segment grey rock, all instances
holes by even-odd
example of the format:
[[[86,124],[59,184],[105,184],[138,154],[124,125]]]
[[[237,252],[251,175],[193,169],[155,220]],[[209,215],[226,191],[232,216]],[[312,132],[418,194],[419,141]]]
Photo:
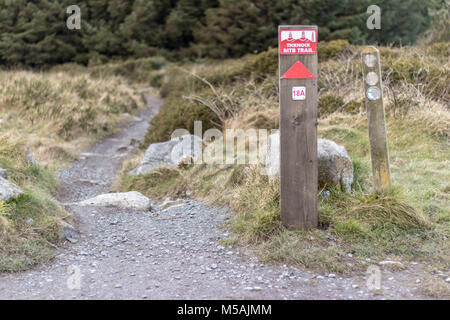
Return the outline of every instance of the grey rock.
[[[130,172],[131,175],[145,174],[153,171],[163,166],[176,167],[182,162],[186,161],[193,162],[197,161],[198,158],[202,151],[202,142],[200,138],[194,135],[185,135],[166,142],[151,144],[146,151],[144,156],[139,166]]]
[[[6,169],[4,169],[0,168],[0,177],[1,177],[7,180],[8,178],[8,173]]]
[[[328,184],[340,185],[344,192],[351,192],[351,186],[353,182],[353,164],[344,146],[340,146],[331,140],[323,139],[318,139],[318,156],[319,178],[319,183]]]
[[[146,211],[151,210],[151,200],[140,193],[136,191],[129,191],[131,192],[119,193],[110,193],[99,195],[93,198],[82,201],[73,204],[83,206],[89,206],[112,207],[117,207],[127,209],[133,209],[139,211]]]
[[[170,198],[166,198],[164,202],[160,205],[161,210],[166,210],[172,207],[180,206],[184,204],[184,202],[182,199],[174,200],[173,200],[169,197]]]
[[[346,151],[345,147],[337,145],[335,142],[325,139],[318,139],[318,159],[319,181],[320,184],[331,184],[339,186],[346,192],[350,192],[353,181],[353,165],[351,160]],[[280,171],[280,137],[279,133],[275,133],[268,136],[268,151],[266,156],[265,171],[271,177],[279,177]]]
[[[75,229],[72,225],[64,221],[61,221],[61,235],[60,233],[61,238],[65,239],[72,243],[77,243],[79,239],[80,235],[79,231]]]
[[[32,149],[30,147],[26,147],[26,153],[28,160],[32,165],[39,166],[39,164],[34,158],[32,153]]]
[[[260,291],[263,289],[260,287],[245,287],[244,290],[251,291]]]
[[[77,220],[81,235],[77,245],[58,247],[54,261],[38,268],[34,268],[20,274],[2,274],[0,282],[0,299],[83,299],[93,297],[97,299],[138,299],[145,295],[149,298],[158,297],[170,299],[239,299],[243,297],[259,299],[345,299],[350,295],[355,298],[368,299],[398,299],[425,298],[420,290],[412,290],[416,278],[427,279],[428,271],[419,274],[406,272],[395,273],[395,281],[385,281],[390,287],[374,295],[365,285],[366,277],[361,273],[350,277],[330,279],[327,272],[316,281],[313,273],[277,264],[268,264],[263,267],[251,248],[246,246],[226,246],[215,254],[219,239],[229,236],[226,226],[233,213],[225,207],[208,206],[203,201],[189,200],[185,206],[173,207],[164,213],[157,210],[166,219],[154,220],[151,212],[137,214],[133,211],[107,207],[69,208]],[[115,160],[116,147],[129,140],[135,129],[128,127],[123,130],[114,143],[109,139],[90,150],[96,155],[74,164],[61,177],[61,182],[70,187],[62,201],[76,202],[108,191],[108,185],[82,184],[75,182],[81,178],[99,180],[111,183],[122,160]],[[69,266],[80,268],[81,290],[68,290]],[[146,131],[148,120],[138,124],[141,135],[133,135],[141,140]],[[446,286],[447,273],[442,273],[440,281]],[[214,263],[218,265],[217,269],[206,268]],[[356,289],[351,286],[357,282],[362,288]],[[181,276],[181,281],[172,281],[175,276]],[[287,276],[276,280],[284,271]],[[226,252],[232,250],[235,254],[227,256]],[[113,289],[116,284],[124,289]],[[129,239],[126,243],[122,244],[122,239]],[[186,217],[193,213],[192,219]],[[251,291],[244,291],[244,287]]]
[[[2,177],[0,177],[0,201],[6,201],[10,200],[15,197],[22,194],[23,190],[19,187],[11,182]]]

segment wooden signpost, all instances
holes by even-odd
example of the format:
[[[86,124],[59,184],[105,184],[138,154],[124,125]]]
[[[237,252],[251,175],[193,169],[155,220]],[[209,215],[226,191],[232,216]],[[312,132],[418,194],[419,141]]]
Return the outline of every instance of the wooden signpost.
[[[384,106],[383,101],[383,97],[381,73],[380,59],[379,50],[372,46],[370,46],[362,51],[362,65],[365,94],[365,101],[367,112],[369,128],[369,134],[374,185],[375,191],[381,193],[385,193],[389,191],[391,187],[391,178],[388,148],[387,143]]]
[[[317,51],[317,26],[279,26],[280,119],[280,147],[281,219],[286,228],[293,229],[308,229],[318,227],[317,189],[318,185],[317,132],[317,102],[318,98],[317,87],[318,64]]]

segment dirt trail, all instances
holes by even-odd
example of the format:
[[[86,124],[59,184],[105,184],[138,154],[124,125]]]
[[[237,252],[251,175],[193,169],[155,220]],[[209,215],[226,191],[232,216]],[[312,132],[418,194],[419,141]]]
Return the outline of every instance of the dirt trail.
[[[67,242],[58,249],[53,262],[22,273],[0,275],[0,299],[393,299],[424,298],[417,294],[417,289],[411,274],[382,272],[382,294],[375,295],[367,289],[365,275],[343,278],[332,275],[318,275],[285,266],[260,264],[250,251],[241,247],[221,247],[216,240],[229,236],[226,231],[218,228],[230,215],[226,208],[212,208],[197,200],[184,200],[184,204],[162,211],[154,201],[154,210],[161,213],[156,216],[151,212],[141,213],[113,208],[65,206],[74,214],[81,235],[79,241],[73,244]],[[96,145],[78,161],[60,175],[62,183],[60,201],[64,203],[76,202],[107,192],[122,161],[136,149],[138,145],[129,143],[133,140],[142,140],[148,127],[148,121],[157,111],[163,101],[148,97],[149,109],[142,112],[138,120],[123,126],[122,132],[106,139]]]

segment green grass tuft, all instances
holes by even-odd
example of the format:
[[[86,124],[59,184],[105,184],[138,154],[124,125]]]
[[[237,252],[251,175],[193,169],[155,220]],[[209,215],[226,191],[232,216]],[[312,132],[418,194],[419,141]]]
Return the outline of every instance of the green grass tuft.
[[[128,175],[123,177],[120,183],[119,189],[123,191],[128,190],[133,190],[138,191],[154,199],[162,199],[169,195],[182,193],[185,190],[182,183],[180,183],[182,177],[179,170],[166,167],[162,167],[148,174],[132,176]]]
[[[353,193],[347,194],[330,188],[330,195],[324,197],[322,190],[318,190],[320,229],[297,232],[283,229],[280,219],[280,204],[279,181],[260,174],[261,166],[218,166],[196,165],[180,170],[166,181],[150,176],[122,177],[124,191],[136,188],[150,195],[171,196],[182,195],[184,190],[191,189],[195,197],[203,197],[215,205],[227,205],[234,213],[227,226],[234,232],[229,244],[239,243],[252,246],[263,261],[275,261],[317,270],[344,273],[365,271],[365,259],[380,260],[395,256],[401,260],[423,261],[444,270],[450,268],[448,239],[450,235],[448,201],[449,190],[448,151],[448,124],[449,114],[445,104],[449,92],[444,84],[448,79],[448,59],[440,53],[446,46],[435,46],[429,55],[426,48],[380,48],[385,90],[387,131],[392,173],[393,191],[387,195],[373,194],[372,178],[367,120],[361,89],[361,62],[359,52],[362,48],[340,41],[320,44],[323,56],[320,60],[318,82],[320,92],[319,109],[319,136],[345,146],[353,162],[354,170]],[[237,110],[225,115],[226,119],[219,124],[223,128],[275,128],[279,126],[278,89],[278,77],[276,73],[276,49],[257,55],[249,55],[243,59],[178,66],[166,74],[161,91],[167,98],[167,109],[163,109],[149,132],[145,147],[152,142],[167,140],[175,127],[192,130],[193,117],[200,118],[202,108],[207,111],[207,106],[198,104],[195,113],[189,113],[192,106],[183,96],[197,95],[222,107],[218,102],[226,100]],[[208,86],[197,78],[179,73],[183,67],[213,84],[218,94],[212,95]]]

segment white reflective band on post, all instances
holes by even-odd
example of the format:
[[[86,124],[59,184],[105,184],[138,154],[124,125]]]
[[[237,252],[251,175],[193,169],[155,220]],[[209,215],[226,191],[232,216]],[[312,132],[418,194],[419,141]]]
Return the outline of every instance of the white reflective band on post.
[[[369,100],[374,101],[379,99],[381,95],[380,89],[377,87],[372,86],[367,89],[366,95]]]

